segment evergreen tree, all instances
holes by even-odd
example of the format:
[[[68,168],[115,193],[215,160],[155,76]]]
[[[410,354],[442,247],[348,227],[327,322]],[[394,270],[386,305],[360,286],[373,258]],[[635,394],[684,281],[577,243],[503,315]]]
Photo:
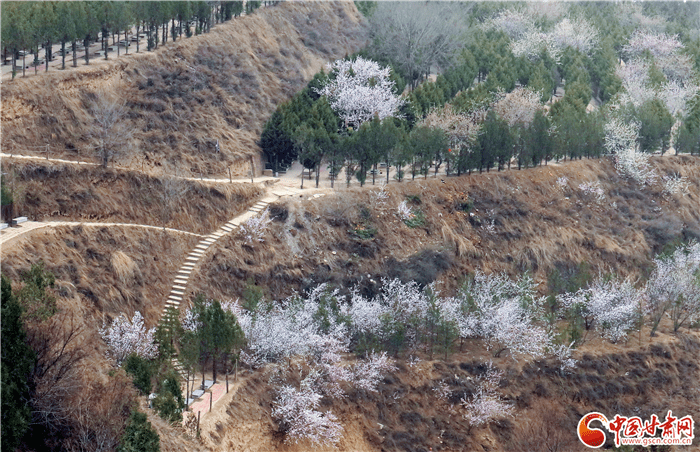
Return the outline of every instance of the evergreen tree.
[[[641,105],[637,110],[636,115],[641,124],[639,135],[641,150],[645,152],[652,152],[658,149],[664,154],[670,145],[670,139],[671,129],[674,123],[674,118],[660,99],[654,98]]]
[[[153,363],[134,353],[126,358],[122,364],[123,367],[127,374],[131,375],[135,386],[142,394],[146,395],[150,394],[152,387],[152,381],[154,374]]]
[[[156,431],[148,420],[146,414],[142,413],[137,410],[133,410],[116,452],[160,452],[160,439]]]
[[[1,371],[2,379],[2,434],[1,441],[2,451],[10,452],[15,450],[28,428],[31,420],[31,409],[29,403],[31,393],[29,383],[31,373],[34,366],[35,358],[34,352],[26,342],[26,335],[22,319],[22,308],[12,291],[10,282],[3,274],[1,278],[2,332],[1,341],[2,367]]]
[[[481,153],[481,160],[480,171],[485,168],[489,171],[493,164],[497,162],[499,172],[512,156],[514,140],[508,124],[493,111],[489,111],[483,126],[479,139],[479,145]]]
[[[214,299],[210,304],[205,304],[201,298],[199,302],[195,301],[200,325],[197,331],[197,336],[200,346],[200,356],[211,358],[213,365],[213,380],[217,381],[217,364],[222,361],[227,361],[227,357],[233,350],[242,346],[245,340],[243,332],[236,318],[232,313],[223,310],[219,301]]]

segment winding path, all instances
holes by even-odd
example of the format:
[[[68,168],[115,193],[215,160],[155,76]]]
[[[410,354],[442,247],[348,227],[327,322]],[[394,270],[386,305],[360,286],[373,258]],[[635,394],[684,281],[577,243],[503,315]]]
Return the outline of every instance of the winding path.
[[[280,179],[269,176],[264,176],[254,177],[252,182],[250,178],[237,179],[192,177],[171,175],[167,174],[153,175],[147,172],[134,168],[119,166],[109,166],[110,169],[139,172],[140,173],[155,177],[171,177],[177,179],[206,182],[219,183],[249,183],[276,182]],[[24,155],[0,153],[0,158],[8,158],[28,160],[34,160],[55,163],[70,164],[80,166],[90,166],[97,167],[102,165],[96,163],[77,160],[69,160],[43,157],[34,155]]]
[[[30,232],[39,229],[50,227],[73,226],[100,227],[109,227],[113,226],[145,228],[163,231],[163,230],[192,236],[203,237],[203,235],[177,229],[160,227],[151,225],[124,223],[112,223],[90,222],[62,221],[54,221],[42,222],[28,221],[17,227],[6,228],[0,232],[0,244],[4,247],[8,246],[9,242]]]

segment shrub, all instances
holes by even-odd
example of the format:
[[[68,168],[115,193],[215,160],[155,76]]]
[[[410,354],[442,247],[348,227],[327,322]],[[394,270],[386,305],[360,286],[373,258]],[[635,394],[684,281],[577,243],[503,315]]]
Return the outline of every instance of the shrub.
[[[122,365],[127,374],[131,375],[135,386],[143,394],[150,394],[152,387],[152,380],[154,373],[153,364],[135,353],[131,353],[124,361]]]
[[[160,439],[156,431],[148,420],[146,414],[137,411],[133,411],[116,452],[160,452]]]
[[[350,230],[350,234],[355,236],[361,239],[372,239],[377,233],[377,229],[365,224],[357,224],[354,229]]]
[[[182,421],[182,411],[185,407],[185,405],[180,385],[180,377],[173,368],[165,367],[157,377],[157,386],[156,390],[158,395],[153,402],[153,406],[160,417],[173,423]]]

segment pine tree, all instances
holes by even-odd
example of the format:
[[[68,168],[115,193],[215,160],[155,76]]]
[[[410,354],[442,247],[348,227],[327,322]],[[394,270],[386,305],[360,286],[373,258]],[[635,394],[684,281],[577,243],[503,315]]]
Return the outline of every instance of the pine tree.
[[[148,420],[146,414],[140,412],[136,410],[131,413],[130,418],[117,450],[119,452],[160,452],[160,439],[156,431]]]
[[[2,274],[1,281],[2,327],[1,345],[2,361],[2,432],[1,443],[3,452],[15,450],[29,426],[31,419],[31,409],[29,404],[30,394],[29,380],[35,361],[35,354],[26,341],[26,335],[22,319],[22,308],[12,291],[10,281]]]

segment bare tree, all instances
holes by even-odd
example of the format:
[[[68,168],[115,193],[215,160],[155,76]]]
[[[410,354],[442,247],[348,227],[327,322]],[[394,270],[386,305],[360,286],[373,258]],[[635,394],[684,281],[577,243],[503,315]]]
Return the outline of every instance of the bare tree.
[[[399,64],[403,73],[407,76],[412,88],[416,86],[419,80],[430,73],[431,66],[447,67],[457,48],[458,40],[463,29],[462,24],[466,15],[462,6],[446,3],[434,2],[417,4],[412,2],[379,2],[371,18],[371,33],[375,43],[378,56],[386,58]]]
[[[88,134],[95,150],[99,156],[103,167],[107,167],[110,161],[118,154],[127,150],[131,144],[132,132],[125,119],[126,114],[125,99],[117,93],[120,89],[116,88],[110,91],[104,90],[98,91],[88,103],[88,109],[94,118],[89,127]]]
[[[32,398],[32,412],[33,422],[44,427],[54,436],[61,436],[70,430],[73,417],[70,408],[71,401],[77,397],[82,389],[81,366],[86,354],[84,344],[84,328],[74,316],[60,311],[47,320],[31,322],[27,329],[28,342],[36,354],[36,363],[32,376],[35,391]]]

